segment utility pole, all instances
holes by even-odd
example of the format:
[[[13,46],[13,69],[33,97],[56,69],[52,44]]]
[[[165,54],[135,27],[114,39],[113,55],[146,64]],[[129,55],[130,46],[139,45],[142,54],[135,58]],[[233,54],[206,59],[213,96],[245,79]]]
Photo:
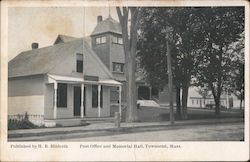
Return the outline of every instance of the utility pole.
[[[171,27],[166,26],[166,39],[167,53],[168,75],[168,83],[169,95],[169,99],[170,115],[170,121],[172,126],[174,123],[174,118],[173,101],[173,81],[172,70],[171,57],[171,53],[169,45],[170,38],[171,40],[170,32],[174,31],[173,30]]]
[[[229,98],[228,91],[227,89],[226,96],[226,100],[227,98],[226,104],[226,108],[229,109]]]

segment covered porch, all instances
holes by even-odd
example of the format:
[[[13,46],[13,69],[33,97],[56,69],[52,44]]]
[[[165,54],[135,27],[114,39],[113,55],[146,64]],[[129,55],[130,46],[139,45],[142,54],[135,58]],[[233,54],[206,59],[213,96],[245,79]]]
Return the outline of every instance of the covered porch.
[[[48,74],[48,78],[47,83],[51,88],[50,95],[53,99],[49,107],[53,106],[48,112],[47,119],[45,114],[45,125],[50,126],[54,126],[58,123],[62,125],[74,125],[83,124],[87,118],[94,118],[98,119],[103,120],[103,118],[110,118],[110,87],[117,87],[119,92],[119,111],[121,115],[121,99],[122,83],[116,81],[111,79],[103,79],[92,76],[77,77],[73,76],[65,76],[50,74]],[[46,107],[45,110],[46,113]]]

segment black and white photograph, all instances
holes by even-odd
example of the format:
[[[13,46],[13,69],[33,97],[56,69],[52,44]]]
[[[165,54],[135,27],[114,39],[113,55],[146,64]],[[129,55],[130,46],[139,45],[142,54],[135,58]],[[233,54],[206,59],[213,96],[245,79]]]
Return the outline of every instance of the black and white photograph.
[[[19,6],[11,5],[7,7],[7,14],[0,19],[7,24],[4,33],[1,26],[1,32],[8,39],[1,38],[2,45],[7,48],[4,56],[6,71],[6,87],[6,95],[5,124],[6,139],[12,149],[18,149],[33,148],[33,142],[38,143],[36,149],[69,149],[67,143],[74,142],[79,144],[80,149],[100,148],[121,149],[141,149],[145,151],[152,149],[165,149],[172,150],[183,149],[185,142],[199,142],[208,143],[231,142],[241,145],[249,144],[249,84],[249,70],[249,48],[249,24],[247,24],[249,11],[249,3],[244,3],[237,5],[222,5],[197,3],[201,5],[168,5],[167,1],[162,5],[143,5],[136,1],[135,5],[129,5],[106,1],[102,1],[103,5],[75,5],[64,1],[67,5],[57,5],[50,3],[41,6],[24,3]],[[128,157],[126,160],[138,161],[138,159]],[[104,141],[107,146],[97,144]],[[249,158],[249,154],[245,154],[244,158]],[[222,157],[218,160],[225,160],[228,158]],[[155,160],[152,157],[144,160]]]

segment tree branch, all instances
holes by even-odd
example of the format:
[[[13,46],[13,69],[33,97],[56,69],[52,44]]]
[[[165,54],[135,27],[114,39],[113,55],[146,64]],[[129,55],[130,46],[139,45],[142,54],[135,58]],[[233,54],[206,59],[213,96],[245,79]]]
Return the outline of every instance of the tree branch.
[[[131,14],[131,26],[130,30],[131,28],[130,33],[130,47],[132,50],[136,50],[131,53],[136,54],[137,44],[137,38],[138,32],[137,34],[138,24],[139,12],[139,8],[137,7],[132,7],[130,8]]]
[[[123,15],[122,15],[120,7],[116,7],[117,12],[118,16],[121,26],[123,26]]]

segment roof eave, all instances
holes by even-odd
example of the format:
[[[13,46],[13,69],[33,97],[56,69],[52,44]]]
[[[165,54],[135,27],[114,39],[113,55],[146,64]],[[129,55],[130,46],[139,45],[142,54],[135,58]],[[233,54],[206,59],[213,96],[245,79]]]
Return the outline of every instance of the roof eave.
[[[94,32],[90,35],[91,37],[105,34],[110,33],[112,33],[122,35],[122,32],[108,31],[104,31],[106,32],[98,32],[96,33]]]
[[[26,78],[33,77],[44,76],[47,74],[43,73],[39,73],[41,74],[37,74],[23,75],[18,75],[12,76],[8,76],[8,79],[12,79],[21,78]]]

